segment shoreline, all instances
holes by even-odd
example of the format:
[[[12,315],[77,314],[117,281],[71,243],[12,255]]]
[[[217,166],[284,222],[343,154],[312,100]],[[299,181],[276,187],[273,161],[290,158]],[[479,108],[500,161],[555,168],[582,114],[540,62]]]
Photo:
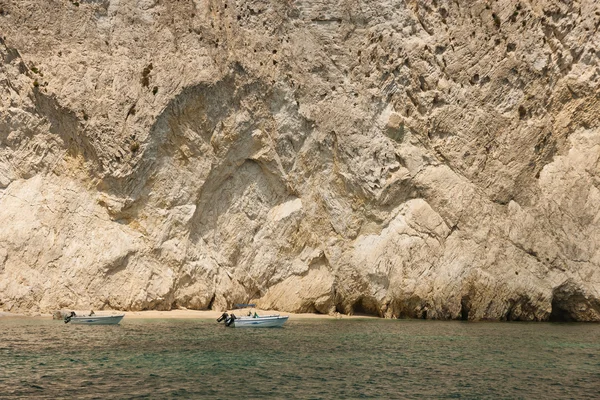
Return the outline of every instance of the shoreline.
[[[106,315],[125,314],[126,319],[216,319],[224,313],[222,311],[204,310],[177,309],[166,311],[151,310],[139,311],[125,311],[113,310],[95,311],[95,315]],[[356,315],[334,314],[334,315],[310,313],[296,313],[284,312],[273,310],[264,310],[256,308],[251,310],[261,315],[277,314],[290,316],[290,319],[298,320],[302,319],[354,319],[361,318],[380,319],[379,317],[367,315]],[[52,313],[39,313],[31,315],[20,314],[8,312],[0,312],[0,320],[4,318],[32,318],[53,319]],[[245,309],[229,310],[225,312],[237,314],[239,316],[246,315],[250,309]],[[73,310],[79,315],[88,315],[91,310]]]

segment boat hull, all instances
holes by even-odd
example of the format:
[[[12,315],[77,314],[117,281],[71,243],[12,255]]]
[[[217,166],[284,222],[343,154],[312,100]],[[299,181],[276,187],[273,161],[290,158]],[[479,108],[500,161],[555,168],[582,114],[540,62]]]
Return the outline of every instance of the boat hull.
[[[119,315],[105,316],[88,316],[72,317],[69,322],[72,324],[91,325],[116,325],[120,323],[124,316],[124,314]]]
[[[256,318],[246,317],[239,318],[234,320],[233,326],[237,328],[264,328],[281,327],[288,320],[289,316],[271,316],[267,317],[260,317]]]

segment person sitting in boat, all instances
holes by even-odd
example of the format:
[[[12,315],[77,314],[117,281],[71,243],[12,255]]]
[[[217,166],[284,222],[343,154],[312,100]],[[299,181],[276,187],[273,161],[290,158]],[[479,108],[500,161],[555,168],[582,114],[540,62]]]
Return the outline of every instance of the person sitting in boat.
[[[74,311],[70,311],[72,312],[68,315],[64,317],[64,320],[65,324],[70,322],[72,318],[76,316],[75,312]]]

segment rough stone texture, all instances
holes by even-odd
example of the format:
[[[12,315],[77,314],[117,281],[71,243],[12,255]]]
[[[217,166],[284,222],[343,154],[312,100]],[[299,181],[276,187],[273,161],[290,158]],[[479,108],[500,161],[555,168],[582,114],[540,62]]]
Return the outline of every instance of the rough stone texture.
[[[39,312],[62,308],[124,309],[223,308],[253,299],[260,305],[285,311],[366,313],[389,317],[600,321],[600,8],[596,1],[492,1],[290,0],[0,0],[0,307],[6,311]]]

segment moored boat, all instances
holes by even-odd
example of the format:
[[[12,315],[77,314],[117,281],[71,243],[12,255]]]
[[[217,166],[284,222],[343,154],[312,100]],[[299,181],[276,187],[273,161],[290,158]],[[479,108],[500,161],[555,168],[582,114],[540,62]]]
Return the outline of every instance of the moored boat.
[[[64,322],[66,323],[88,325],[117,325],[124,318],[125,314],[113,315],[97,315],[93,314],[85,316],[78,316],[72,311],[71,314],[65,317]]]
[[[226,326],[230,327],[243,328],[251,327],[256,328],[264,328],[281,327],[288,320],[289,316],[271,315],[259,316],[255,313],[251,316],[238,317],[233,314],[223,313],[217,320],[217,322],[224,322]]]

